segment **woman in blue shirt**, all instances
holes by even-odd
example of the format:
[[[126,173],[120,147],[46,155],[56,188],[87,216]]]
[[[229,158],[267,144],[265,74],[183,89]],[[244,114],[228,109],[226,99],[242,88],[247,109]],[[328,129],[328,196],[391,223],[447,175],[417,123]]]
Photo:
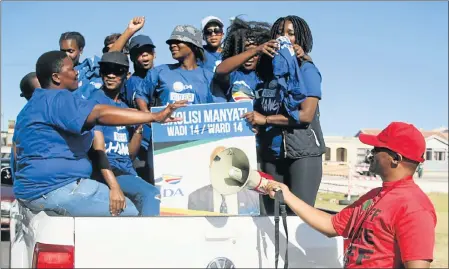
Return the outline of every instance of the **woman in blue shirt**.
[[[223,62],[217,67],[214,79],[224,93],[229,102],[235,102],[251,100],[255,100],[255,91],[257,84],[261,82],[255,71],[260,55],[256,54],[252,57],[242,64],[241,61],[237,55],[249,49],[254,49],[266,42],[270,39],[270,25],[267,23],[250,21],[248,22],[235,18],[231,26],[227,28],[227,33],[224,42],[222,56],[223,54]]]
[[[197,60],[204,61],[204,53],[202,43],[201,32],[193,26],[187,25],[177,25],[173,31],[170,38],[166,42],[169,46],[173,59],[177,60],[178,64],[169,64],[161,65],[149,70],[145,78],[136,90],[136,102],[140,110],[145,111],[149,111],[149,107],[154,106],[160,106],[180,100],[187,100],[189,104],[197,104],[212,103],[215,101],[227,102],[224,97],[216,99],[212,94],[211,89],[211,84],[213,76],[212,72],[197,65]]]
[[[97,181],[89,179],[92,171],[92,164],[88,157],[88,153],[93,141],[92,128],[97,125],[118,126],[142,124],[155,121],[159,122],[176,121],[180,120],[170,116],[178,108],[186,105],[184,101],[168,105],[161,113],[148,113],[106,105],[76,97],[72,92],[76,89],[78,84],[77,75],[72,60],[62,51],[50,51],[40,56],[36,64],[36,74],[42,89],[36,89],[29,101],[20,112],[17,118],[14,133],[14,140],[17,165],[13,190],[16,198],[29,208],[38,212],[44,210],[54,211],[62,215],[79,216],[105,216],[118,215],[133,216],[138,214],[135,206],[129,199],[119,205],[111,206],[110,202],[112,194],[121,192],[119,185],[115,182],[109,182],[109,187]],[[122,212],[116,210],[122,208]]]
[[[243,116],[258,129],[258,150],[261,161],[261,167],[263,171],[272,175],[277,181],[282,182],[289,186],[293,193],[310,205],[314,205],[322,175],[322,154],[326,151],[320,124],[318,103],[321,98],[321,74],[308,57],[304,59],[300,57],[302,53],[297,51],[301,49],[308,54],[312,49],[313,41],[310,28],[304,20],[296,16],[288,16],[277,20],[273,25],[271,31],[271,37],[278,41],[277,49],[268,48],[267,55],[262,55],[256,71],[264,82],[257,90],[259,97],[255,105],[255,111],[246,114]],[[267,214],[273,214],[273,201],[268,197],[264,197],[264,206]],[[283,76],[277,75],[281,70],[286,70]]]

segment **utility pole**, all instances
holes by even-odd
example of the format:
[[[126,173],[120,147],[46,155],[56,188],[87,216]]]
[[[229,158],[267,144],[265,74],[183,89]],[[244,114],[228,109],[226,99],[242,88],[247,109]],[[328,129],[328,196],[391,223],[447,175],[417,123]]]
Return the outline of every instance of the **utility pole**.
[[[5,131],[4,124],[4,115],[5,114],[1,113],[1,125],[2,123],[1,127],[1,131]]]

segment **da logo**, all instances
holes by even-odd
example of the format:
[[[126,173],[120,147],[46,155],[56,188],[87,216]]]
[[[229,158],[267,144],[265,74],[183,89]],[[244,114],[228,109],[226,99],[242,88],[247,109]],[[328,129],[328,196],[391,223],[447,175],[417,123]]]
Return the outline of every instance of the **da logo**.
[[[160,186],[166,184],[175,185],[180,183],[182,179],[182,176],[173,175],[169,174],[163,174],[162,176],[156,179],[155,180],[155,184]]]
[[[182,176],[171,175],[169,174],[165,174],[160,177],[155,179],[155,185],[160,191],[162,199],[165,198],[184,196],[183,190],[177,186],[182,181]]]
[[[184,90],[189,89],[193,89],[192,85],[185,85],[181,82],[178,81],[173,83],[173,90],[176,92],[182,92]]]

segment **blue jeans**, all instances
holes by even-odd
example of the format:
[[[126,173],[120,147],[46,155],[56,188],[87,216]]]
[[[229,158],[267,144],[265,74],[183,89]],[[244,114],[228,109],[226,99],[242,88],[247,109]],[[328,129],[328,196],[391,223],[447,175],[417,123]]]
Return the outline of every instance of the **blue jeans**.
[[[25,200],[21,199],[25,206],[34,211],[40,211],[44,210],[53,211],[59,215],[77,217],[88,217],[111,216],[109,208],[109,188],[104,184],[91,179],[81,179],[79,183],[75,181],[48,193],[39,198],[32,200]],[[138,216],[138,211],[133,203],[126,197],[126,207],[120,216]]]
[[[130,198],[134,203],[141,216],[160,216],[160,191],[154,186],[144,180],[138,176],[130,175],[121,175],[116,177],[117,181],[119,184],[126,197]]]

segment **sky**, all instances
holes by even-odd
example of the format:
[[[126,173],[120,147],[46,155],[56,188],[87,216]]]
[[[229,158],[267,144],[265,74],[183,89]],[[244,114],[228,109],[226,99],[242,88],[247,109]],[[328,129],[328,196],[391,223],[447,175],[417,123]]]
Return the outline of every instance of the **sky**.
[[[315,2],[224,2],[194,2],[190,1],[174,2],[96,2],[92,1],[68,2],[19,2],[1,1],[1,98],[2,130],[7,127],[7,119],[15,119],[27,100],[20,97],[19,82],[24,75],[35,70],[35,63],[39,56],[46,51],[59,49],[58,41],[61,33],[68,31],[80,31],[84,36],[87,44],[81,59],[96,55],[101,57],[104,38],[111,33],[124,31],[133,16],[146,16],[145,25],[139,33],[149,35],[155,43],[157,52],[156,65],[174,63],[165,41],[177,24],[190,24],[200,28],[201,18],[210,15],[219,16],[229,27],[229,18],[244,13],[244,19],[273,23],[279,16],[296,15],[306,19],[313,34],[313,49],[311,55],[322,76],[322,98],[320,102],[321,122],[324,135],[354,136],[361,128],[383,128],[393,121],[406,121],[426,130],[448,125],[448,2]]]

